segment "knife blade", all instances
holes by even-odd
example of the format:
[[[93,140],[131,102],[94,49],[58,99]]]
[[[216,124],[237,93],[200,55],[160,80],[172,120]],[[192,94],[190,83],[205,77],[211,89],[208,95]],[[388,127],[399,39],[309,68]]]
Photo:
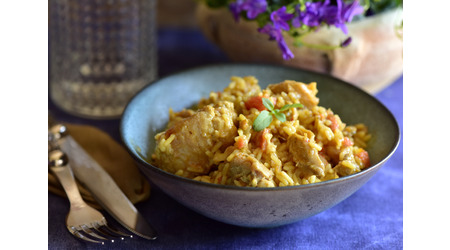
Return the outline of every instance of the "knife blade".
[[[67,133],[64,125],[59,124],[53,126],[51,129],[54,134],[56,134],[58,146],[65,152],[71,160],[72,169],[77,180],[91,192],[94,198],[114,219],[131,232],[143,238],[153,240],[157,238],[156,231],[139,212],[126,196],[107,172]]]

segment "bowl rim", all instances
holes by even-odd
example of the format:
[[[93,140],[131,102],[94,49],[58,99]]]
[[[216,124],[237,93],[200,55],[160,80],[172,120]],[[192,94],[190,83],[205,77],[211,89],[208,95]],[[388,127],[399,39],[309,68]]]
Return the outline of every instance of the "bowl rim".
[[[120,137],[126,149],[133,159],[138,162],[138,165],[147,168],[152,171],[171,179],[189,184],[216,189],[224,189],[238,191],[248,191],[256,192],[279,191],[305,189],[314,188],[318,186],[322,186],[331,185],[360,177],[378,170],[396,152],[401,140],[401,131],[397,120],[390,110],[376,98],[359,87],[333,76],[308,70],[296,68],[291,66],[262,63],[247,63],[216,63],[193,67],[172,73],[157,79],[151,82],[135,94],[129,101],[125,107],[120,119]],[[396,134],[395,143],[389,150],[387,155],[382,160],[371,166],[351,175],[316,183],[312,183],[293,186],[271,187],[244,187],[203,182],[176,175],[163,170],[153,165],[137,156],[134,151],[130,149],[124,134],[124,126],[126,115],[133,101],[143,92],[162,81],[172,77],[211,68],[224,67],[231,67],[245,66],[262,67],[267,67],[291,70],[303,72],[312,75],[317,75],[331,80],[355,89],[379,105],[388,115],[395,125],[395,130]]]

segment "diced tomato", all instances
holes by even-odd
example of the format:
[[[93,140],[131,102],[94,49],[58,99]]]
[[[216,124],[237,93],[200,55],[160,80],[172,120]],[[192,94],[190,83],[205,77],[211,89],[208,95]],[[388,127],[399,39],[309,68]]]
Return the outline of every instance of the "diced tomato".
[[[338,118],[334,115],[330,115],[326,118],[329,118],[327,119],[331,121],[330,129],[331,127],[332,131],[334,131],[339,128]]]
[[[265,129],[257,133],[256,138],[256,143],[257,147],[261,148],[263,152],[264,151],[265,151],[267,147],[267,141],[265,137],[265,136],[269,131],[269,129],[265,128]]]
[[[259,111],[266,110],[266,108],[263,104],[262,100],[263,96],[256,96],[249,98],[245,103],[246,108],[249,110],[252,108],[255,108],[259,110]]]
[[[255,108],[259,110],[260,111],[267,110],[262,101],[262,98],[268,98],[270,97],[264,96],[252,96],[254,97],[250,97],[245,103],[246,108],[249,110],[252,108]],[[276,101],[276,99],[274,98],[270,98],[273,104],[275,107]]]
[[[327,114],[325,113],[321,113],[320,115],[319,113],[319,118],[320,120],[324,120],[327,116]]]
[[[240,136],[236,142],[235,146],[239,149],[241,149],[245,147],[246,143],[245,139],[241,137]]]
[[[362,150],[356,154],[356,157],[360,158],[363,163],[364,167],[368,167],[370,165],[370,161],[368,152],[364,150]]]
[[[351,138],[345,137],[344,138],[342,144],[343,147],[353,146],[355,144],[349,139]]]

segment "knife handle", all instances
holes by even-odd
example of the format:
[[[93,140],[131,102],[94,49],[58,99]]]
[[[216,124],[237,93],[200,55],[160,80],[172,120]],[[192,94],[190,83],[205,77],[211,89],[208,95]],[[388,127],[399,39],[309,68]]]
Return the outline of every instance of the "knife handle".
[[[71,207],[81,207],[85,206],[85,202],[83,200],[81,196],[78,188],[72,171],[70,167],[68,158],[66,154],[57,148],[56,150],[49,152],[49,162],[48,162],[50,170],[54,173],[63,187],[67,195],[70,202]]]

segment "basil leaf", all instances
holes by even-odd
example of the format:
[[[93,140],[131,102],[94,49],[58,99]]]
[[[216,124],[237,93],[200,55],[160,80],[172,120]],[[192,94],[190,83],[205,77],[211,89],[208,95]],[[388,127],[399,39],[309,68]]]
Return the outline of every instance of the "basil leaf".
[[[270,111],[272,111],[274,109],[274,105],[273,104],[270,100],[271,99],[266,98],[262,98],[263,105]]]
[[[293,104],[287,104],[282,107],[279,111],[282,112],[287,110],[291,108],[301,108],[304,106],[300,103],[297,103]]]
[[[277,112],[279,111],[274,111],[273,113],[276,118],[282,122],[285,122],[286,120],[286,115],[283,113]]]
[[[272,114],[265,110],[264,109],[258,116],[253,123],[253,129],[256,131],[260,131],[269,126],[272,121]]]

